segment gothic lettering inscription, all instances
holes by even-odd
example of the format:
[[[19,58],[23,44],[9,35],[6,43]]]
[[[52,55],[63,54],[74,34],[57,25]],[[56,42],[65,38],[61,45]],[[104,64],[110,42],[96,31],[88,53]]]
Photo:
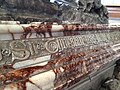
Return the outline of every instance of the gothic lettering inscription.
[[[105,32],[107,33],[96,33],[89,35],[86,34],[86,35],[67,36],[62,37],[50,38],[34,39],[17,40],[1,41],[0,42],[0,46],[1,44],[0,49],[1,47],[0,54],[0,61],[1,61],[0,65],[2,65],[4,63],[8,64],[9,63],[22,61],[20,60],[26,60],[43,56],[52,54],[63,50],[67,48],[72,48],[82,46],[88,46],[89,44],[93,45],[95,44],[99,44],[99,42],[108,42],[106,43],[114,42],[118,40],[119,40],[120,36],[119,35],[120,32],[107,32],[109,33]],[[8,60],[7,63],[6,63],[6,60]]]
[[[30,54],[30,52],[25,48],[27,47],[25,43],[23,42],[25,41],[14,41],[10,42],[10,48],[12,51],[12,59],[13,61],[18,60],[24,60],[29,58]]]

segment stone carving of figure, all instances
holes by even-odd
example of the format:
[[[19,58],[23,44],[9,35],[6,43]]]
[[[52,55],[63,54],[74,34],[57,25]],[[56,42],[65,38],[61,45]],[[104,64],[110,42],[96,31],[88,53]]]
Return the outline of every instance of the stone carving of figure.
[[[94,0],[79,0],[78,3],[78,8],[82,9],[84,12],[90,12],[91,9],[93,5]]]
[[[117,79],[109,78],[108,79],[107,78],[103,84],[103,88],[99,89],[102,90],[120,90],[120,86],[119,88],[120,83]]]

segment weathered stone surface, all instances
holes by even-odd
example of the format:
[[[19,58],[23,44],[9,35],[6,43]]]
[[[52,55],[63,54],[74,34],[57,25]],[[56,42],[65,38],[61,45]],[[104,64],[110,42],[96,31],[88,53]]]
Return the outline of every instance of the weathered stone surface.
[[[103,84],[103,87],[99,90],[120,90],[119,84],[120,84],[119,80],[111,78],[107,78]]]
[[[111,78],[109,77],[103,82],[100,83],[102,84],[100,90],[120,90],[120,61],[119,59],[116,63],[115,69],[114,70],[113,77]]]
[[[48,0],[1,0],[0,3],[0,13],[1,11],[0,19],[5,20],[19,20],[24,22],[25,23],[24,21],[29,21],[38,20],[42,20],[44,18],[45,20],[49,18],[57,13],[58,7],[54,4],[52,3]]]
[[[47,21],[45,20],[52,21],[65,21],[69,22],[86,23],[94,23],[92,24],[101,23],[108,23],[108,13],[106,8],[101,4],[101,0],[79,0],[77,3],[76,0],[55,0],[55,2],[53,3],[50,2],[50,0],[0,0],[0,13],[1,11],[0,18],[2,20],[18,20],[22,22],[22,23],[26,23],[34,21]]]
[[[97,24],[95,23],[103,24],[108,23],[108,13],[106,8],[101,4],[101,0],[79,0],[78,2],[78,6],[77,10],[76,8],[71,8],[63,11],[65,12],[63,13],[61,18],[66,21],[71,22],[84,23],[88,23]]]

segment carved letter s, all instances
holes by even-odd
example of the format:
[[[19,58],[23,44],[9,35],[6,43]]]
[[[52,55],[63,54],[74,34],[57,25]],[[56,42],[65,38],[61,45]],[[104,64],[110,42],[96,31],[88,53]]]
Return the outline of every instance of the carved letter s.
[[[25,60],[25,59],[28,59],[30,55],[30,52],[26,49],[26,46],[25,44],[24,41],[12,41],[12,42],[10,42],[10,47],[12,52],[12,61],[15,61],[15,62],[18,61],[19,62],[19,60]],[[15,61],[15,60],[17,60]]]

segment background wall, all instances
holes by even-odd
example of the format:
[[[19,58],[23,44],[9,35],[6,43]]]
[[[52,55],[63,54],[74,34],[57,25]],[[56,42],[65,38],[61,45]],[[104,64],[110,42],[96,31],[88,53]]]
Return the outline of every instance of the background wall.
[[[102,4],[107,5],[109,5],[120,6],[120,0],[101,0]]]

